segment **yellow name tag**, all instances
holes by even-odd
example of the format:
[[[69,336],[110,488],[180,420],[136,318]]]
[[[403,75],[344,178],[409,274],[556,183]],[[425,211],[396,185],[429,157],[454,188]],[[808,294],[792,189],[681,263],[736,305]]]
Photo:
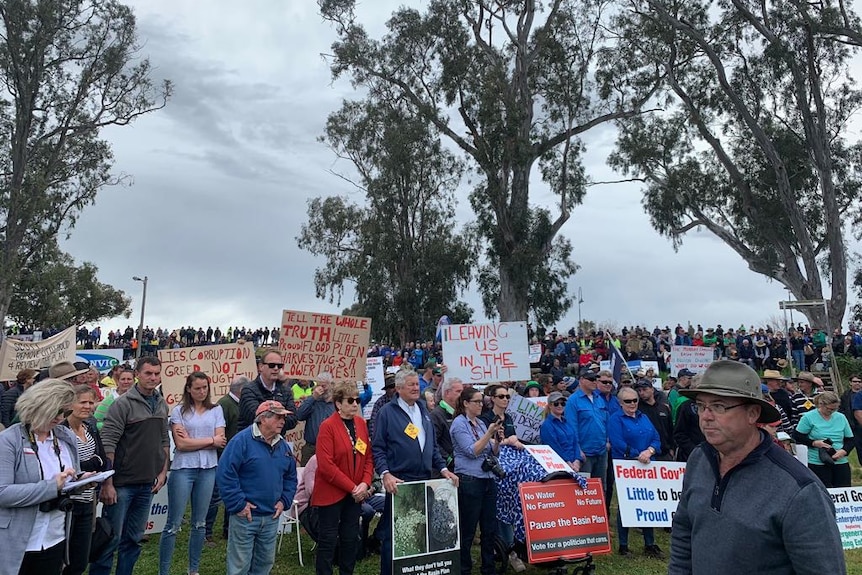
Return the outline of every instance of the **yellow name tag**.
[[[407,425],[404,431],[406,435],[415,440],[419,434],[419,430],[412,422]]]
[[[365,455],[367,447],[367,446],[361,438],[357,438],[356,441],[355,446],[355,450],[359,453],[363,455]]]

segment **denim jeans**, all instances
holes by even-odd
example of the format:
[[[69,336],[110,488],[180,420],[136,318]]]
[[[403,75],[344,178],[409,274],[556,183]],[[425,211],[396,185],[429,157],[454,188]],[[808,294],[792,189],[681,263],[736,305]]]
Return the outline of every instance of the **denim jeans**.
[[[470,575],[472,571],[472,559],[471,552],[472,544],[478,524],[481,532],[480,541],[480,550],[481,564],[480,571],[482,575],[495,575],[494,552],[494,547],[497,530],[496,510],[497,500],[497,491],[496,480],[489,478],[477,478],[466,475],[459,474],[458,500],[460,519],[460,533],[461,547],[460,552],[461,574]]]
[[[622,522],[621,515],[618,510],[617,519],[617,526],[618,542],[620,546],[628,547],[628,536],[629,528],[623,527]],[[646,548],[655,544],[654,532],[654,528],[643,527],[642,531],[644,539],[644,544]]]
[[[90,565],[89,575],[110,575],[115,551],[118,551],[117,563],[115,575],[131,575],[141,551],[141,539],[145,530],[153,495],[152,490],[152,483],[116,486],[117,503],[103,508],[102,515],[112,524],[114,536],[99,558]]]
[[[183,468],[172,470],[167,483],[168,493],[168,515],[165,527],[161,535],[159,551],[159,575],[170,575],[171,565],[177,534],[180,530],[187,503],[191,500],[191,532],[188,545],[188,573],[198,573],[205,535],[205,522],[215,481],[216,468],[203,469],[199,468]]]
[[[792,358],[796,366],[797,370],[802,371],[806,370],[806,363],[805,358],[804,349],[795,349],[791,351]]]
[[[589,473],[591,478],[597,478],[601,480],[603,494],[607,494],[606,474],[608,462],[608,455],[606,449],[602,454],[596,455],[586,455],[584,463],[581,467],[581,471],[585,473]]]
[[[234,515],[230,523],[227,552],[227,575],[269,575],[275,560],[277,533],[280,518],[276,519],[269,515],[252,515],[252,521],[248,521],[245,517]]]

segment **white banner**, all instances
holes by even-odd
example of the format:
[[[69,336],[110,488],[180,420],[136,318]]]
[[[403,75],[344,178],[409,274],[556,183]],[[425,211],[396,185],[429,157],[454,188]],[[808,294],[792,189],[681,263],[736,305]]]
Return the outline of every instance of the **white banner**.
[[[373,393],[371,401],[363,407],[363,417],[367,420],[371,418],[371,412],[375,403],[384,393],[383,387],[384,385],[384,380],[383,357],[368,357],[366,360],[366,382],[371,388]]]
[[[109,371],[114,366],[122,363],[124,350],[121,348],[113,348],[109,349],[78,350],[76,355],[77,361],[87,362],[92,366],[99,370],[103,374]]]
[[[548,445],[525,445],[525,450],[530,453],[533,457],[545,470],[547,474],[560,471],[571,471],[571,467]]]
[[[542,344],[531,344],[529,347],[529,362],[532,364],[537,363],[541,360],[542,350]]]
[[[672,376],[676,377],[680,369],[686,368],[695,373],[703,372],[714,360],[714,351],[712,347],[694,346],[679,346],[675,345],[671,347],[671,355],[669,366],[670,372]]]
[[[7,380],[14,380],[18,372],[24,369],[32,369],[37,370],[64,361],[74,362],[76,354],[76,328],[73,326],[49,338],[39,342],[27,342],[10,338],[5,339],[0,349],[0,381]]]
[[[828,490],[834,502],[836,514],[836,518],[844,549],[854,549],[862,547],[862,487],[851,487],[847,488],[829,488]]]
[[[483,384],[505,381],[527,380],[530,378],[529,353],[526,322],[502,322],[486,324],[465,324],[442,326],[442,339],[444,360],[448,368],[446,376],[460,378],[464,383]]]
[[[653,461],[647,466],[635,460],[611,460],[616,483],[616,491],[623,527],[670,527],[680,498],[685,470],[685,463],[675,462]]]

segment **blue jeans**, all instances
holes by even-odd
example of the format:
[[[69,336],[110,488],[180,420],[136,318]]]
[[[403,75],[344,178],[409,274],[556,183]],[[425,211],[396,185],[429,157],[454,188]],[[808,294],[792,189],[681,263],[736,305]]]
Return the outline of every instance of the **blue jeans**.
[[[494,552],[494,547],[497,530],[496,510],[497,500],[497,491],[496,480],[489,478],[477,478],[459,473],[458,502],[459,506],[461,547],[460,551],[461,575],[470,575],[472,571],[472,562],[471,549],[477,526],[480,528],[480,552],[481,562],[480,571],[482,575],[495,575]]]
[[[585,460],[580,470],[585,473],[589,473],[591,478],[597,478],[601,480],[603,494],[606,498],[607,489],[606,476],[608,461],[608,455],[606,449],[602,454],[596,455],[586,455]]]
[[[801,371],[805,371],[806,367],[804,349],[795,349],[791,351],[792,358],[796,366],[797,370]]]
[[[170,575],[171,565],[177,534],[180,530],[187,503],[191,499],[192,508],[191,521],[191,531],[188,547],[188,573],[198,573],[205,534],[205,522],[215,481],[216,468],[203,469],[199,468],[173,469],[169,475],[167,486],[168,490],[168,515],[165,527],[161,535],[159,551],[159,575]]]
[[[152,491],[153,483],[116,486],[117,503],[103,508],[102,515],[112,524],[114,536],[99,558],[90,565],[89,575],[110,575],[113,562],[114,551],[118,551],[117,563],[115,575],[131,575],[141,551],[141,539],[145,530],[153,495]]]
[[[269,575],[275,560],[277,532],[280,519],[275,519],[270,515],[252,515],[252,521],[248,521],[245,517],[235,515],[230,523],[227,552],[227,575]]]
[[[618,510],[617,519],[617,530],[619,546],[628,547],[628,536],[629,528],[623,527],[622,522],[621,515]],[[655,544],[654,533],[654,528],[642,527],[645,548]]]

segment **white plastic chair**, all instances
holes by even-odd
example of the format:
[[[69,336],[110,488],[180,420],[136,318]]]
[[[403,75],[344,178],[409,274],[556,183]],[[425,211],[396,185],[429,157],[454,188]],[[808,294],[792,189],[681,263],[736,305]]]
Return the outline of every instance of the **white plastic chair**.
[[[279,526],[279,538],[277,548],[280,552],[285,533],[295,530],[297,542],[297,548],[300,566],[304,566],[301,539],[301,525],[299,519],[298,504],[295,500],[291,507],[292,517],[290,513],[286,512],[282,514]]]

